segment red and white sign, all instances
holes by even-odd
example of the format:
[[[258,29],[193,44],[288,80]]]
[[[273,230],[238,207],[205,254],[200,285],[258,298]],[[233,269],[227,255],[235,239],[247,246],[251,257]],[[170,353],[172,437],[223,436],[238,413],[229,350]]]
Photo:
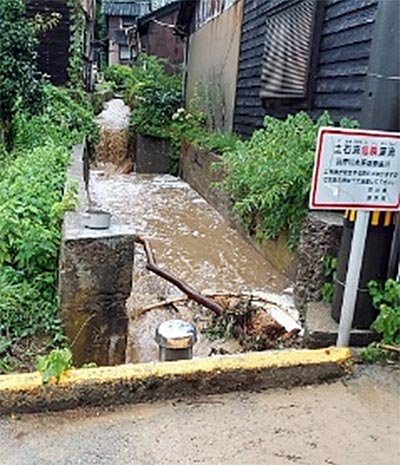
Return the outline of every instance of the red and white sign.
[[[400,210],[400,133],[355,129],[328,128],[320,128],[319,133],[310,200],[310,208],[328,210],[341,209],[376,210]]]

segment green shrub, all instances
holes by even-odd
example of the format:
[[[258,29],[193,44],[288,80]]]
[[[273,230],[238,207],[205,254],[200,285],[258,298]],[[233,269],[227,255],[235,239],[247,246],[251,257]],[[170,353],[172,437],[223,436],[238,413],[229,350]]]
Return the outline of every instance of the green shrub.
[[[41,106],[42,86],[35,62],[36,58],[36,48],[37,44],[36,33],[33,23],[26,18],[26,6],[24,0],[0,0],[0,7],[0,123],[0,144],[4,139],[9,149],[12,144],[12,134],[10,130],[10,124],[15,112],[16,103],[31,113],[38,112]]]
[[[61,236],[61,220],[65,210],[74,207],[76,190],[73,185],[64,190],[66,168],[70,159],[71,145],[82,140],[84,136],[93,138],[96,133],[90,106],[79,92],[73,100],[67,91],[47,85],[44,92],[44,109],[42,113],[32,117],[19,107],[13,119],[14,141],[14,151],[5,155],[0,178],[0,371],[10,368],[7,357],[13,350],[13,345],[28,337],[39,337],[55,345],[63,340],[60,322],[57,317],[57,283],[58,255]]]
[[[179,108],[172,117],[172,122],[169,133],[172,142],[171,173],[176,174],[178,170],[180,154],[182,142],[191,143],[203,149],[221,154],[225,153],[225,151],[234,150],[237,144],[240,139],[235,134],[214,132],[207,129],[206,120],[204,113],[194,108],[189,110],[183,108]]]
[[[238,136],[232,133],[212,132],[206,131],[200,139],[193,141],[198,145],[203,148],[218,154],[222,154],[236,149],[237,143],[241,140]]]
[[[400,346],[400,282],[392,279],[387,279],[383,286],[372,280],[368,286],[370,294],[372,298],[374,306],[379,310],[379,314],[371,327],[382,336],[382,344],[392,346]],[[365,362],[370,363],[387,360],[392,355],[389,351],[379,347],[373,343],[362,351],[362,356]]]
[[[1,208],[0,235],[2,239],[0,245],[0,266],[7,265],[24,272],[29,277],[48,268],[57,253],[58,243],[54,240],[57,235],[59,218],[52,218],[51,211],[53,205],[61,200],[66,167],[69,159],[69,150],[63,146],[59,147],[49,143],[22,154],[9,165],[0,184],[0,202]]]
[[[114,90],[121,91],[126,91],[133,82],[133,75],[131,66],[121,65],[114,65],[107,67],[104,71],[104,77],[105,81],[111,83]]]
[[[107,82],[111,82],[114,88],[122,92],[125,102],[131,107],[130,126],[131,130],[155,137],[170,138],[172,145],[172,152],[170,156],[170,172],[177,175],[181,145],[184,141],[193,143],[207,150],[222,153],[226,150],[232,150],[236,145],[238,139],[235,135],[209,131],[207,128],[205,114],[193,108],[187,111],[181,107],[182,103],[182,80],[180,74],[170,75],[166,73],[163,60],[152,56],[142,56],[137,64],[131,67],[118,65],[110,67],[105,71],[104,76]]]
[[[225,180],[220,186],[229,193],[234,203],[234,210],[250,233],[260,240],[277,237],[281,231],[288,231],[290,248],[296,247],[301,225],[308,211],[308,203],[317,135],[319,127],[333,124],[328,115],[324,114],[315,122],[304,112],[289,116],[284,121],[267,116],[264,121],[264,128],[254,132],[249,141],[237,143],[234,149],[225,153],[224,165],[227,175]],[[354,123],[344,120],[340,123],[345,126],[354,126]]]
[[[382,335],[383,342],[386,344],[400,345],[400,282],[389,278],[382,287],[377,282],[373,281],[369,283],[369,292],[372,297],[374,306],[379,310],[379,315],[372,326],[373,329]]]
[[[32,117],[22,110],[15,115],[13,122],[13,126],[15,135],[14,142],[14,149],[17,151],[37,147],[44,145],[50,141],[56,142],[58,146],[71,146],[82,141],[82,137],[86,136],[90,144],[95,145],[98,137],[98,128],[94,120],[94,112],[86,96],[82,91],[76,90],[68,90],[55,87],[47,84],[44,88],[44,108],[41,114]]]
[[[144,134],[159,137],[169,137],[172,117],[176,111],[182,104],[182,84],[180,75],[168,75],[165,71],[162,61],[154,57],[148,56],[144,56],[140,64],[134,67],[132,73],[132,82],[125,93],[125,98],[128,102],[133,110],[131,114],[130,123],[132,128]]]
[[[60,241],[60,216],[53,214],[53,207],[62,200],[65,170],[69,159],[69,149],[49,143],[28,152],[22,152],[8,167],[0,183],[0,339],[5,338],[13,343],[22,338],[40,333],[53,332],[53,337],[60,336],[60,329],[56,317],[58,252]]]

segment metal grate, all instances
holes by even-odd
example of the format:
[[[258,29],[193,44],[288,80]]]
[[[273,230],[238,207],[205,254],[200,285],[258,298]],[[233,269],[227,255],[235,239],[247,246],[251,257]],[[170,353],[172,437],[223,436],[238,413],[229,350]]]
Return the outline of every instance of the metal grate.
[[[307,90],[308,71],[310,59],[316,7],[316,0],[283,0],[270,3],[271,7],[267,13],[265,46],[262,67],[261,90],[260,94],[261,98],[305,98]]]

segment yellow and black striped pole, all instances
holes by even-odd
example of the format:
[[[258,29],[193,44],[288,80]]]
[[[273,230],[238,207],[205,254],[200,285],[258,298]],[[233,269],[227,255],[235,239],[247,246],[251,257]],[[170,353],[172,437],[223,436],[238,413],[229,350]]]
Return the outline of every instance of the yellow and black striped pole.
[[[370,226],[376,226],[389,227],[395,224],[395,213],[391,211],[373,211],[370,216]],[[357,213],[356,210],[346,210],[344,214],[344,218],[348,221],[354,223],[356,218]]]

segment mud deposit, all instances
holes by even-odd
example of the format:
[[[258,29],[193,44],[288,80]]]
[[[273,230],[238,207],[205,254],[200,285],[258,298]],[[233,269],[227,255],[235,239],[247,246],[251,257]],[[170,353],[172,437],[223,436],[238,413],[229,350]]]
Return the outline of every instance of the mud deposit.
[[[237,294],[243,291],[266,291],[277,298],[289,284],[284,276],[277,273],[270,264],[232,229],[215,210],[186,183],[169,175],[139,175],[134,173],[125,175],[108,174],[104,171],[95,170],[91,172],[90,190],[93,201],[112,213],[114,222],[129,224],[137,234],[149,239],[158,264],[199,291],[210,294],[229,292]],[[142,312],[149,306],[167,299],[183,296],[175,287],[145,269],[145,256],[141,246],[136,246],[132,293],[127,305],[131,321],[129,329],[127,358],[128,362],[157,360],[157,347],[153,339],[156,326],[161,322],[171,318],[183,318],[193,322],[198,326],[203,327],[210,323],[210,311],[195,305],[179,304]],[[226,352],[238,351],[237,341],[210,341],[202,335],[195,347],[195,356],[208,356],[213,350],[219,350],[222,344]],[[296,319],[290,293],[277,304],[278,308],[289,310]]]

